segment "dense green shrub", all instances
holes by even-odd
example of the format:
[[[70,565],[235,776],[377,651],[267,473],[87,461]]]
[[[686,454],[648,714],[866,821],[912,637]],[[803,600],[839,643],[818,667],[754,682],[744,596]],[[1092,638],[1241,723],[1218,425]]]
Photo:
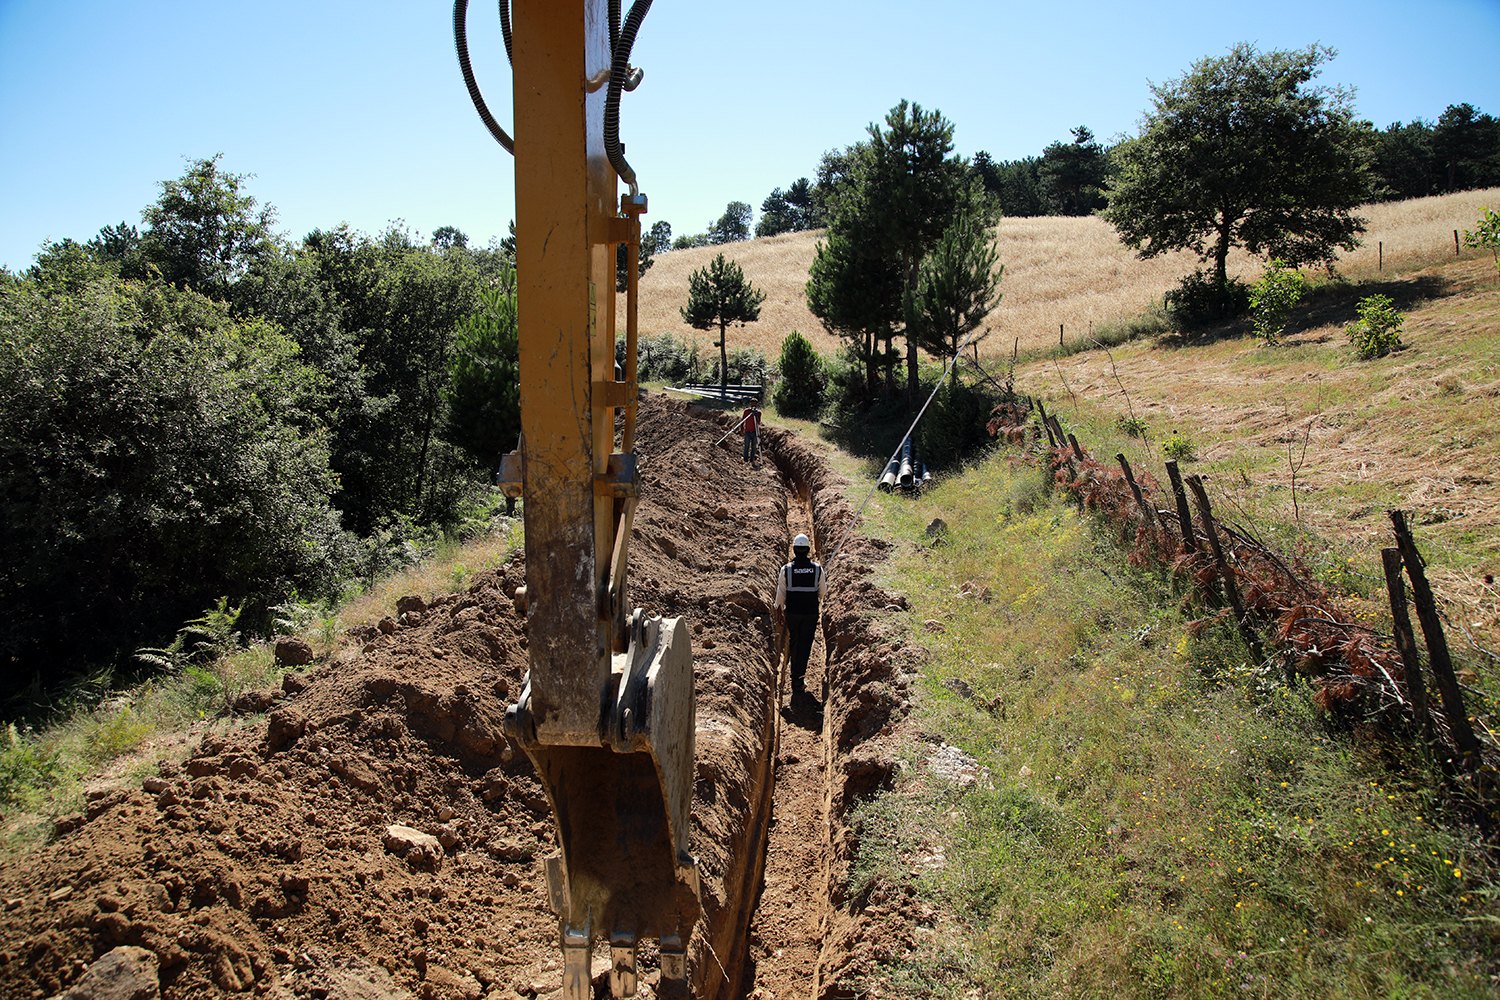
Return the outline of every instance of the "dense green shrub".
[[[1377,294],[1362,298],[1357,306],[1357,320],[1346,325],[1345,333],[1361,359],[1368,360],[1388,354],[1402,347],[1400,336],[1404,320],[1391,299],[1385,295]]]
[[[1197,461],[1197,455],[1196,445],[1178,431],[1174,431],[1162,444],[1162,450],[1166,458],[1179,461]]]
[[[965,385],[951,378],[939,390],[922,418],[918,439],[921,459],[933,469],[949,468],[972,459],[994,443],[986,427],[995,400],[978,388]]]
[[[797,331],[793,331],[783,342],[779,366],[781,374],[773,396],[778,411],[788,416],[816,417],[822,409],[828,378],[823,362],[808,340]]]
[[[235,321],[222,305],[165,286],[95,282],[76,295],[48,294],[28,283],[0,292],[0,425],[0,602],[7,608],[0,627],[0,697],[27,687],[34,674],[60,679],[88,663],[105,664],[155,636],[170,636],[180,623],[220,595],[268,603],[294,585],[311,594],[335,592],[353,557],[353,546],[328,501],[337,484],[329,469],[326,437],[311,412],[322,385],[319,375],[300,363],[296,345],[261,320]]]
[[[1500,215],[1486,206],[1481,209],[1481,217],[1474,231],[1464,230],[1465,245],[1474,248],[1487,248],[1492,251],[1497,269],[1500,272]]]
[[[1180,280],[1178,287],[1165,294],[1165,306],[1171,318],[1185,329],[1230,319],[1248,312],[1250,301],[1250,288],[1240,281],[1231,277],[1222,288],[1216,282],[1212,270],[1198,269]]]
[[[825,403],[834,414],[840,423],[845,423],[853,416],[876,402],[879,395],[871,391],[865,359],[861,357],[852,343],[846,339],[841,345],[835,358],[826,365],[828,383],[825,392]]]
[[[637,340],[637,378],[639,382],[660,381],[675,383],[700,381],[705,366],[696,343],[690,344],[668,332],[653,337],[644,335]],[[623,368],[626,357],[625,339],[617,339],[616,362]]]
[[[1289,268],[1282,260],[1273,260],[1265,266],[1261,277],[1251,291],[1249,303],[1254,315],[1254,325],[1257,334],[1267,346],[1278,343],[1293,308],[1299,303],[1305,291],[1305,279],[1299,270]]]
[[[423,526],[402,515],[393,515],[359,542],[359,554],[355,569],[356,574],[369,582],[418,565],[435,551],[441,539],[441,532],[430,526]]]
[[[753,348],[738,348],[729,352],[727,358],[727,377],[721,380],[730,385],[756,385],[764,387],[776,377],[777,373],[776,365],[769,361],[764,354]],[[706,384],[720,383],[720,362],[716,359],[709,365],[706,375]]]
[[[55,745],[44,745],[36,740],[31,732],[19,730],[14,724],[8,724],[0,734],[0,807],[24,805],[31,796],[55,783],[62,774],[61,754]]]

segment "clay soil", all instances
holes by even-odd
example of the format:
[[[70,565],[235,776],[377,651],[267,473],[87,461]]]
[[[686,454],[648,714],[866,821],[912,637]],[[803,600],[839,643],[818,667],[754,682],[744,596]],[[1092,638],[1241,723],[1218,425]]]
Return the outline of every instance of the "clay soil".
[[[328,660],[236,700],[234,712],[204,728],[187,758],[125,787],[90,792],[86,812],[59,820],[54,838],[0,871],[0,997],[41,998],[56,996],[117,945],[133,945],[154,954],[165,999],[238,995],[376,1000],[560,997],[559,929],[547,903],[540,859],[555,848],[549,805],[528,761],[501,728],[527,667],[528,623],[512,598],[526,571],[520,556],[456,594],[408,596],[391,619],[355,628]],[[822,698],[792,703],[768,610],[791,534],[808,530],[825,559],[853,516],[839,481],[808,446],[773,428],[765,432],[766,459],[755,469],[741,464],[738,439],[715,447],[728,416],[655,397],[643,398],[638,436],[643,478],[631,550],[631,601],[656,615],[686,618],[692,629],[697,697],[697,767],[691,848],[700,860],[704,911],[689,953],[694,995],[707,998],[851,996],[843,984],[909,935],[911,921],[898,902],[875,917],[841,891],[855,844],[842,819],[854,800],[890,782],[896,767],[885,748],[899,737],[908,706],[904,687],[919,655],[882,616],[903,604],[865,579],[884,546],[853,533],[834,565],[809,687]],[[389,831],[396,824],[439,838],[439,849],[415,847]],[[642,943],[642,997],[657,977],[654,945]],[[596,954],[596,995],[607,995],[605,954]]]

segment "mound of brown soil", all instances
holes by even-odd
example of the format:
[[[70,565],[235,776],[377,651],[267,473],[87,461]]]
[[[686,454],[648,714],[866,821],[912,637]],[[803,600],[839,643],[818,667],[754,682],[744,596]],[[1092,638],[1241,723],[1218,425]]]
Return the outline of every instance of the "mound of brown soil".
[[[0,874],[0,996],[44,998],[76,982],[92,962],[120,945],[154,954],[166,999],[247,993],[276,997],[425,998],[535,997],[555,994],[561,982],[557,923],[548,906],[538,859],[554,848],[548,804],[525,756],[505,737],[501,722],[526,670],[527,623],[511,598],[525,571],[520,558],[480,576],[465,593],[403,599],[397,617],[352,631],[332,659],[238,704],[270,711],[206,734],[182,767],[166,766],[136,787],[97,795],[25,864]],[[657,398],[642,403],[639,430],[642,484],[632,543],[632,602],[654,614],[686,617],[692,629],[697,696],[697,772],[691,841],[703,878],[704,913],[691,954],[696,996],[744,995],[746,949],[764,862],[781,694],[768,606],[788,537],[788,499],[809,496],[821,543],[841,533],[851,515],[813,454],[776,431],[766,436],[777,465],[748,468],[729,444],[713,447],[723,416]],[[825,772],[837,780],[817,788],[815,825],[828,832],[850,795],[875,788],[890,775],[884,757],[857,749],[898,722],[906,707],[892,646],[872,642],[867,611],[893,601],[859,578],[878,543],[851,541],[828,605],[830,704]],[[828,982],[849,966],[850,928],[831,926],[841,877],[837,853],[805,894],[813,916],[846,943],[820,960]],[[642,946],[642,978],[654,982],[654,949]]]

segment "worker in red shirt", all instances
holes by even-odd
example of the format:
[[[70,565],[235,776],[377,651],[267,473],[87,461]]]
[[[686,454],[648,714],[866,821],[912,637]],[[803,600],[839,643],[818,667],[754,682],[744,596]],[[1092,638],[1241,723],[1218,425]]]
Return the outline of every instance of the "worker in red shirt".
[[[752,463],[759,455],[759,440],[758,436],[761,420],[761,412],[755,404],[751,404],[743,411],[740,429],[743,436],[743,449],[742,454],[744,463]]]

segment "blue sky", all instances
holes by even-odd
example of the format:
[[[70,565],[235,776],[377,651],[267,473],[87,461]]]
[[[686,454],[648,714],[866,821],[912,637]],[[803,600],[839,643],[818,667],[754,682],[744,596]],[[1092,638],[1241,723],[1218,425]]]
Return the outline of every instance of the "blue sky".
[[[1320,82],[1355,86],[1358,112],[1382,127],[1396,120],[1435,119],[1448,104],[1467,101],[1500,115],[1500,0],[1264,0],[1255,4],[1081,0],[1021,4],[959,0],[724,3],[707,0],[656,0],[642,30],[633,59],[646,80],[622,105],[622,138],[652,207],[646,223],[666,218],[678,234],[703,231],[731,199],[758,205],[772,188],[812,174],[822,151],[850,144],[902,97],[941,110],[955,125],[959,153],[986,150],[999,160],[1034,155],[1082,123],[1103,140],[1132,130],[1149,104],[1149,83],[1177,77],[1196,60],[1247,40],[1267,50],[1322,42],[1339,50]],[[344,222],[374,234],[398,217],[423,234],[454,224],[480,244],[503,233],[514,212],[511,164],[473,112],[456,66],[449,3],[229,0],[190,4],[176,0],[0,0],[0,265],[24,269],[44,239],[88,239],[103,225],[138,219],[164,179],[180,176],[187,159],[222,153],[225,169],[254,175],[247,190],[279,210],[278,228],[295,237]],[[470,11],[471,47],[477,75],[498,118],[508,123],[511,87],[493,4],[476,0]]]

